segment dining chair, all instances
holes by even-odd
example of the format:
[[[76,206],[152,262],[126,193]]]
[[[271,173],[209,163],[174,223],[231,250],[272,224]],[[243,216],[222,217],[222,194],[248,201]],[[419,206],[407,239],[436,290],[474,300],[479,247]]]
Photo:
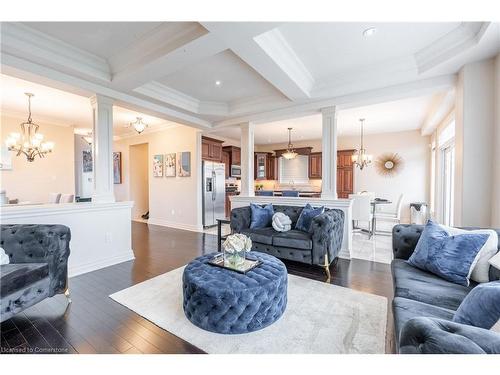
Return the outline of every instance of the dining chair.
[[[256,192],[255,190],[255,195],[258,196],[272,196],[274,195],[274,191],[270,190],[257,190]]]
[[[61,194],[61,196],[59,202],[60,203],[73,203],[74,201],[74,194]]]
[[[383,211],[377,212],[376,210],[374,217],[374,226],[373,230],[375,234],[377,232],[376,228],[376,224],[378,220],[385,221],[393,222],[396,224],[400,224],[401,220],[401,216],[402,206],[404,198],[404,194],[400,194],[397,203],[395,207],[395,211]]]
[[[366,231],[358,227],[359,222],[368,222],[368,228],[367,232],[370,239],[373,234],[372,222],[373,216],[371,204],[372,199],[369,195],[349,194],[348,198],[353,201],[352,206],[352,213],[353,227],[358,230],[362,231]],[[356,225],[353,223],[356,222]]]
[[[51,193],[49,194],[48,203],[59,203],[61,197],[61,193]]]
[[[285,190],[283,191],[282,192],[282,196],[285,197],[299,197],[299,191],[293,190]]]

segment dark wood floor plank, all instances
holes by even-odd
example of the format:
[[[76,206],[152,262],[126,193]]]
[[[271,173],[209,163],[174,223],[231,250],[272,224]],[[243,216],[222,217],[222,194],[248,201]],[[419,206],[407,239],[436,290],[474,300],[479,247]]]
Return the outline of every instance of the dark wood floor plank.
[[[126,288],[182,266],[199,255],[216,251],[217,245],[216,236],[212,235],[156,226],[133,222],[132,227],[132,238],[135,260],[123,263],[71,278],[69,283],[73,302],[68,308],[64,295],[45,300],[15,317],[2,323],[0,327],[2,348],[8,349],[14,347],[21,351],[36,347],[60,347],[71,349],[80,353],[200,353],[199,349],[150,322],[127,308],[112,300],[109,295]],[[339,259],[331,269],[332,274],[331,283],[356,290],[388,297],[388,320],[386,344],[386,351],[390,353],[394,352],[394,330],[390,305],[392,298],[392,280],[389,265],[354,259],[350,260]],[[286,261],[285,263],[290,274],[323,281],[325,277],[322,268]]]

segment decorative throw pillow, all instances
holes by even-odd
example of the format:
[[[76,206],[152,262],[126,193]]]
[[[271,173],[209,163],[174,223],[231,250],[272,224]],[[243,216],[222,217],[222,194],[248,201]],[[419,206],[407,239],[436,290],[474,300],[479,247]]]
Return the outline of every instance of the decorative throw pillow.
[[[314,208],[308,203],[303,209],[299,217],[295,226],[295,229],[300,230],[306,232],[310,232],[312,222],[313,218],[323,213],[325,209],[324,206]]]
[[[0,265],[9,264],[10,262],[9,256],[6,254],[3,248],[0,248]]]
[[[464,299],[460,305],[453,318],[453,321],[456,322],[486,329],[492,329],[500,320],[500,281],[493,281],[495,282],[483,283],[475,287]]]
[[[419,239],[414,252],[407,262],[413,266],[437,275],[444,279],[461,285],[468,286],[470,276],[474,267],[478,260],[479,252],[484,245],[488,238],[488,234],[470,234],[450,235],[439,225],[429,219]]]
[[[491,258],[490,258],[488,262],[490,265],[498,270],[500,270],[500,252],[498,252],[498,253]]]
[[[268,227],[271,225],[271,221],[274,213],[274,209],[271,203],[263,207],[252,203],[250,204],[251,210],[251,220],[250,229],[256,229]]]
[[[290,217],[281,212],[278,212],[273,215],[272,220],[272,225],[275,230],[279,232],[285,232],[290,230],[291,228],[292,221],[291,221]]]

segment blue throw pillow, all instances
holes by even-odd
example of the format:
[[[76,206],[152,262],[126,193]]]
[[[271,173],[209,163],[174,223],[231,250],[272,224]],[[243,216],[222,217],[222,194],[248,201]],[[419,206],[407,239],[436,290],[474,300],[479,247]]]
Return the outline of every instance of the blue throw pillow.
[[[256,229],[268,227],[271,225],[272,217],[274,214],[274,209],[271,203],[263,207],[252,203],[250,204],[251,212],[251,220],[250,229]]]
[[[324,206],[316,208],[314,208],[308,203],[303,209],[299,217],[295,226],[295,229],[300,230],[306,232],[310,232],[313,218],[323,213],[325,209]]]
[[[417,244],[414,252],[407,262],[413,266],[437,275],[444,279],[461,285],[468,286],[470,275],[477,261],[477,255],[489,237],[487,234],[470,234],[450,235],[442,227],[430,220],[429,220],[426,225]]]
[[[480,284],[473,289],[465,298],[460,305],[453,318],[454,323],[455,322],[479,327],[490,330],[500,319],[500,281],[494,281],[492,282]]]

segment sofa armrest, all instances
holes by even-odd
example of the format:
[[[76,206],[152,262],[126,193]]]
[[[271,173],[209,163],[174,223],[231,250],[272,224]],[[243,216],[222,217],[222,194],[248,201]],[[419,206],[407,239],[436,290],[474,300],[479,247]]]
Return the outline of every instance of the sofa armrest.
[[[14,225],[1,225],[1,245],[10,259],[10,263],[47,263],[49,268],[50,286],[49,295],[52,296],[65,290],[67,282],[67,266],[70,250],[69,245],[71,237],[70,229],[63,225],[12,224]]]
[[[500,334],[493,331],[440,319],[424,317],[417,317],[406,322],[401,331],[399,346],[399,352],[402,354],[500,354]]]
[[[342,210],[334,209],[328,209],[322,214],[315,217],[312,221],[311,225],[313,246],[312,247],[312,260],[313,264],[320,265],[324,265],[324,257],[327,252],[330,263],[337,257],[340,251],[342,244],[344,228],[344,213]]]
[[[231,213],[230,224],[231,231],[235,233],[240,233],[241,231],[250,227],[251,219],[251,210],[249,205],[245,207],[241,207],[232,209]]]
[[[415,249],[417,243],[424,228],[424,225],[408,224],[399,224],[393,227],[392,236],[394,259],[409,259]]]

